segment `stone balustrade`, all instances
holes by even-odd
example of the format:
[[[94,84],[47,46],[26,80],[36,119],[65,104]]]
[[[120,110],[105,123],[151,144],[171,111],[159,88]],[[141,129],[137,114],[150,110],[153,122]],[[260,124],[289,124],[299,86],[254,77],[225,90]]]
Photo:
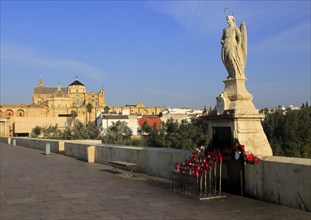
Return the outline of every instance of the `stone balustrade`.
[[[62,143],[63,141],[48,139],[27,138],[17,137],[0,137],[0,141],[5,143],[12,144],[13,142],[17,145],[27,147],[45,151],[46,147],[46,144],[49,143],[51,152],[58,153],[60,153],[62,150]]]
[[[294,208],[309,211],[311,211],[311,159],[283,157],[269,156],[263,158],[259,163],[251,167],[245,164],[245,191],[247,195],[257,199],[267,201]]]
[[[176,162],[182,162],[191,155],[191,151],[163,148],[141,147],[130,146],[110,145],[103,144],[96,146],[95,160],[97,163],[108,164],[109,161],[119,160],[123,161],[132,162],[138,164],[138,167],[134,169],[152,176],[157,176],[165,178],[170,178],[170,174],[175,165]]]

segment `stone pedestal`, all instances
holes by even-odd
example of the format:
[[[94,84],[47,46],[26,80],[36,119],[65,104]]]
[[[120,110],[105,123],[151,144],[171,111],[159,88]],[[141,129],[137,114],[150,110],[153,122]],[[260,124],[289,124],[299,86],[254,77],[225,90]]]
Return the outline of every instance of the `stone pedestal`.
[[[225,87],[223,92],[222,93],[223,96],[226,100],[227,105],[226,106],[226,110],[229,110],[235,114],[258,114],[259,112],[255,107],[252,101],[253,100],[253,96],[249,93],[245,87],[245,83],[246,79],[228,79],[222,82],[226,83],[225,84]]]
[[[215,138],[222,139],[214,132],[217,132],[218,128],[230,128],[231,132],[231,148],[237,139],[240,144],[245,145],[245,151],[250,152],[257,156],[272,156],[272,150],[262,127],[261,122],[264,118],[264,115],[259,113],[252,102],[253,96],[249,93],[245,87],[245,83],[246,79],[228,79],[224,81],[225,85],[224,91],[217,97],[217,107],[216,105],[217,112],[215,112],[208,117],[209,123],[209,135],[211,139]],[[211,143],[215,143],[213,139]],[[228,144],[228,140],[226,140],[226,144]],[[214,147],[220,147],[219,145]]]

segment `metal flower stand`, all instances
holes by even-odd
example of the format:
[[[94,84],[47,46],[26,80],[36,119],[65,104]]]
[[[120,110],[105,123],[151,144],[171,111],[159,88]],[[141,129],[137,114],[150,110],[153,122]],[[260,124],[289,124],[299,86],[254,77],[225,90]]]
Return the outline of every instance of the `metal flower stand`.
[[[201,170],[198,172],[193,172],[185,167],[181,167],[171,172],[172,185],[172,189],[174,192],[181,193],[185,195],[198,197],[200,200],[218,198],[226,197],[221,194],[221,185],[222,165],[222,161],[218,162],[213,164],[209,169]]]

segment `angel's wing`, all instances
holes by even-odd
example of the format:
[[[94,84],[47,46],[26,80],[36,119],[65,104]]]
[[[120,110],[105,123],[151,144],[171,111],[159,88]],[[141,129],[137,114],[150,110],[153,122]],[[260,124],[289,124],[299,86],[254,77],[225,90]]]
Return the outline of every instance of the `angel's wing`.
[[[241,51],[240,51],[242,56],[240,58],[241,63],[244,69],[246,65],[247,53],[247,33],[246,26],[245,22],[242,22],[240,26],[241,38]]]

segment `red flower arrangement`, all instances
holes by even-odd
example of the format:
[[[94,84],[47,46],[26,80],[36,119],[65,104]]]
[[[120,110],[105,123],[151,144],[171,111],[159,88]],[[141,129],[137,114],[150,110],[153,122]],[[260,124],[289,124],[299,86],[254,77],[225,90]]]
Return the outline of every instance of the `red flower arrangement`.
[[[253,165],[259,163],[260,159],[258,157],[254,156],[254,154],[253,153],[249,153],[245,152],[245,146],[238,143],[236,143],[233,148],[234,152],[239,152],[237,153],[243,154],[244,159],[245,163],[252,166]]]
[[[255,164],[259,163],[260,159],[252,154],[253,153],[244,153],[243,156],[244,154],[244,159],[246,163],[247,164],[251,165],[251,166]]]
[[[198,177],[199,175],[204,174],[209,170],[214,168],[214,167],[218,162],[222,162],[223,158],[222,159],[222,155],[219,151],[209,152],[207,153],[205,148],[206,147],[202,146],[201,147],[196,149],[196,151],[192,153],[190,158],[185,160],[185,162],[180,164],[179,163],[175,163],[175,172],[181,174],[186,174],[192,176]]]
[[[245,146],[243,145],[238,144],[240,143],[236,143],[233,148],[234,151],[237,152],[244,152],[245,150]]]
[[[191,156],[182,163],[175,163],[175,173],[176,173],[193,176],[197,177],[200,175],[204,174],[208,171],[214,169],[214,168],[217,164],[218,163],[223,161],[223,156],[219,150],[210,152],[207,152],[205,146],[200,146],[202,147],[196,148],[196,151],[192,152]],[[247,165],[248,164],[252,166],[255,164],[259,163],[260,159],[253,154],[251,153],[246,153],[245,150],[245,146],[238,143],[236,143],[233,148],[234,151],[242,155],[243,155],[244,161]]]

